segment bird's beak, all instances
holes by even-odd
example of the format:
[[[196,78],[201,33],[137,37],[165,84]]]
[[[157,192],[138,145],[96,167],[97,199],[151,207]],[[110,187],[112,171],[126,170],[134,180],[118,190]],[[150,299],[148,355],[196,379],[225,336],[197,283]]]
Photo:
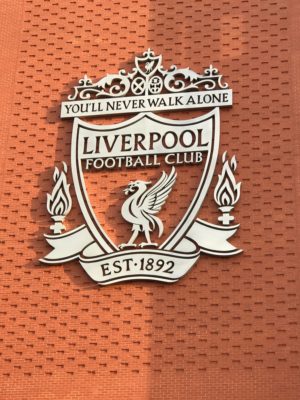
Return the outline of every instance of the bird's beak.
[[[152,184],[152,181],[147,181],[149,182],[145,182],[147,186],[148,185]]]

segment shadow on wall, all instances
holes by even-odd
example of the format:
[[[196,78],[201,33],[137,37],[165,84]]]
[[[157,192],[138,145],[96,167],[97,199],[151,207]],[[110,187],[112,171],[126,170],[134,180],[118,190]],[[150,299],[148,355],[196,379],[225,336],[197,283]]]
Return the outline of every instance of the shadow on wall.
[[[203,255],[185,277],[173,285],[152,283],[151,287],[152,297],[151,342],[149,351],[151,375],[151,394],[149,398],[207,399],[224,398],[222,394],[217,394],[216,371],[230,373],[233,366],[229,355],[233,345],[229,332],[229,323],[230,307],[227,307],[228,300],[239,302],[239,294],[232,295],[232,276],[241,256],[223,258]],[[208,3],[191,1],[177,2],[165,1],[157,4],[151,11],[149,19],[149,33],[148,42],[157,54],[162,54],[164,67],[174,64],[183,68],[189,67],[200,74],[212,63],[231,85],[231,72],[229,64],[232,58],[223,56],[222,40],[228,36],[223,36],[223,30],[228,29],[227,24],[222,24],[224,10],[219,2]],[[213,192],[210,188],[199,214],[205,220],[216,223],[216,213],[212,201]],[[232,111],[225,108],[221,110],[221,130],[230,131],[228,120],[232,117]],[[183,118],[199,116],[200,110],[186,114]],[[221,138],[221,146],[228,144],[229,137]],[[228,1],[227,9],[234,15]],[[222,122],[225,118],[226,123],[224,128]],[[185,176],[189,176],[189,172],[185,171]],[[167,116],[172,119],[172,112]],[[236,345],[241,345],[238,338]]]

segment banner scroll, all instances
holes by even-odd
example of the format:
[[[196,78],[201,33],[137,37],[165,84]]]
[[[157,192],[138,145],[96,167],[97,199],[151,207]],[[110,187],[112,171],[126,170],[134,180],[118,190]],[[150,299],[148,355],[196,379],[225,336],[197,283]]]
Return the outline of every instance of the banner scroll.
[[[163,249],[146,249],[128,250],[111,253],[104,252],[89,233],[88,228],[84,225],[64,234],[58,235],[45,235],[46,240],[54,249],[40,261],[50,264],[62,263],[79,258],[80,263],[86,272],[93,280],[102,285],[123,281],[137,279],[156,280],[168,282],[175,282],[180,278],[185,275],[199,258],[201,253],[212,254],[218,256],[230,256],[242,252],[227,241],[235,233],[240,225],[227,227],[211,224],[197,218],[189,230],[172,251],[167,251]]]

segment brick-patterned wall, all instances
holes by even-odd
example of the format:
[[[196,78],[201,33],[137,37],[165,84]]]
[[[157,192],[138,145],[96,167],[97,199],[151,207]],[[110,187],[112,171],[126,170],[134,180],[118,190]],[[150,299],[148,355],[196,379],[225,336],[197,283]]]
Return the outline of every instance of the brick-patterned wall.
[[[2,0],[0,7],[1,164],[0,179],[1,196],[0,333],[0,400],[55,399],[183,400],[295,400],[300,397],[298,340],[299,336],[297,298],[299,291],[297,225],[300,213],[296,206],[299,195],[299,111],[297,107],[299,52],[298,22],[300,11],[296,1],[278,0],[129,1],[81,0]],[[86,275],[77,262],[56,266],[41,265],[38,261],[49,250],[42,235],[49,230],[49,217],[46,211],[46,193],[51,190],[53,167],[65,159],[69,164],[72,121],[59,119],[60,104],[83,73],[95,78],[124,68],[131,69],[134,57],[149,47],[163,56],[165,68],[174,63],[200,72],[211,63],[217,66],[234,92],[234,107],[221,111],[221,149],[238,156],[238,178],[243,181],[241,199],[235,211],[236,221],[242,225],[234,243],[245,250],[243,254],[226,259],[204,256],[185,278],[173,285],[144,282],[133,282],[98,288]],[[127,182],[123,175],[111,174],[101,180],[101,190],[107,191],[108,213],[99,208],[107,228],[118,241],[119,216],[114,217],[119,200],[116,189]],[[200,216],[216,222],[217,214],[210,191]],[[189,200],[189,190],[179,191],[171,202],[182,211]],[[83,223],[76,201],[68,220],[68,229]],[[174,209],[165,210],[164,218],[170,228],[174,222]],[[185,180],[194,185],[188,168],[182,170],[181,189]],[[120,221],[120,232],[126,233],[126,227]],[[96,180],[90,187],[95,193]]]

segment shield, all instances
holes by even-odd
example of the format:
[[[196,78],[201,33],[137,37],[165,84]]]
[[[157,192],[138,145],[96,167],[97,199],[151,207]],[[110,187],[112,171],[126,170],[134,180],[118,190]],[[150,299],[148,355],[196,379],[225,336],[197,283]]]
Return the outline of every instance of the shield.
[[[170,167],[178,168],[176,163],[183,162],[184,154],[201,154],[201,169],[199,164],[199,172],[197,188],[189,205],[177,225],[159,245],[157,250],[151,251],[172,251],[176,250],[196,219],[213,177],[217,159],[219,144],[219,109],[217,108],[206,114],[189,120],[173,120],[150,113],[143,113],[123,122],[111,125],[96,125],[85,122],[77,118],[74,122],[72,136],[72,172],[74,185],[78,201],[89,232],[104,254],[108,254],[122,251],[117,243],[110,238],[110,234],[103,228],[103,221],[97,216],[91,201],[85,175],[86,169],[96,174],[98,170],[105,171],[106,175],[120,170],[120,175],[126,175],[126,170],[136,171],[135,167],[142,167],[144,171],[150,163],[152,167],[156,159],[158,169],[158,157],[163,157]],[[126,176],[123,176],[123,182],[127,185]],[[164,207],[168,207],[167,201]]]
[[[148,51],[144,57],[136,57],[135,60],[135,64],[137,69],[140,73],[142,75],[145,77],[149,77],[155,74],[155,73],[159,68],[161,65],[162,60],[162,56],[154,56],[153,53]]]

